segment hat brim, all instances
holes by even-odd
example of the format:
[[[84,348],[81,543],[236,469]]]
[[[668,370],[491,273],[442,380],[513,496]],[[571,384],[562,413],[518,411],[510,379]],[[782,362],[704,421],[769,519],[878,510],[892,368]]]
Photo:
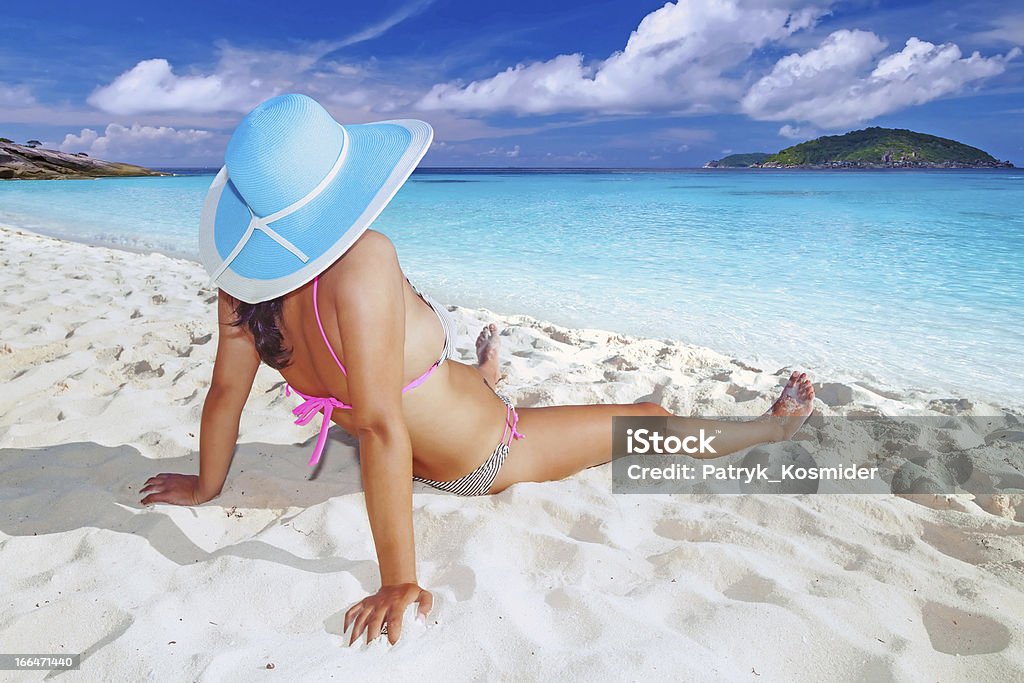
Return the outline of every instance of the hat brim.
[[[293,244],[309,258],[304,262],[261,231],[256,229],[217,280],[216,285],[235,298],[248,303],[256,303],[276,298],[305,284],[328,268],[365,232],[409,177],[429,147],[433,136],[432,128],[423,121],[405,119],[345,126],[348,149],[342,168],[321,194],[297,211],[271,223],[272,229]],[[209,274],[215,273],[243,237],[250,222],[250,214],[224,166],[216,176],[207,194],[200,219],[199,242],[200,259]]]

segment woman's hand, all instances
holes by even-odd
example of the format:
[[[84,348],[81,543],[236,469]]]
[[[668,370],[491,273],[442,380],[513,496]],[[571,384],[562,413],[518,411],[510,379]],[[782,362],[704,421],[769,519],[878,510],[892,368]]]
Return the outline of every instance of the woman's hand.
[[[194,506],[205,502],[199,494],[199,477],[195,475],[190,475],[170,473],[161,473],[147,480],[140,493],[150,492],[140,502],[144,505],[160,502],[179,505]]]
[[[381,634],[382,628],[387,623],[387,636],[391,644],[396,643],[401,635],[402,619],[407,606],[413,602],[418,602],[417,619],[424,619],[432,607],[433,595],[413,582],[395,585],[382,586],[377,593],[362,600],[347,611],[344,620],[344,631],[352,624],[352,629],[349,645],[352,645],[365,629],[367,643]]]

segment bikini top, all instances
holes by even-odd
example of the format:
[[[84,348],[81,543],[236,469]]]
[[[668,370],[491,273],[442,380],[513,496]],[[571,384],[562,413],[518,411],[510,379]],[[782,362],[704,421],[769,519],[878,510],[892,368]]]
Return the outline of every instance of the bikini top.
[[[312,466],[318,462],[324,448],[333,410],[338,409],[350,409],[354,407],[331,396],[325,397],[306,396],[286,383],[285,391],[287,396],[294,392],[305,400],[291,412],[296,416],[295,425],[307,425],[320,411],[324,414],[319,435],[313,454],[308,464]],[[453,352],[452,343],[454,336],[454,321],[446,309],[424,293],[420,291],[410,282],[413,291],[435,312],[444,330],[444,345],[439,358],[424,372],[404,387],[402,393],[412,390],[424,382]],[[313,280],[313,301],[315,316],[322,336],[327,347],[343,375],[347,377],[347,370],[337,356],[328,339],[321,320],[317,303],[318,277]]]

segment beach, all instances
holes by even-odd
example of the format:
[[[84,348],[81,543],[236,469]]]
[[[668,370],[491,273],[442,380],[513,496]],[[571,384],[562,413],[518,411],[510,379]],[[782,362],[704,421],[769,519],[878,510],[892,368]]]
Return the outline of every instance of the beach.
[[[611,492],[611,465],[597,467],[560,482],[516,485],[497,495],[464,500],[416,483],[413,502],[420,584],[435,594],[435,606],[424,628],[409,620],[398,645],[343,646],[342,618],[349,606],[378,588],[377,566],[363,502],[355,440],[334,427],[320,467],[305,465],[319,425],[294,426],[281,376],[261,366],[241,423],[238,448],[223,494],[200,507],[140,506],[138,489],[157,472],[198,473],[198,427],[216,346],[216,295],[200,265],[190,260],[82,244],[0,227],[0,376],[4,381],[0,418],[0,640],[6,653],[82,653],[81,669],[61,674],[61,680],[295,680],[352,679],[534,680],[555,670],[571,681],[615,675],[622,680],[762,681],[1014,680],[1024,668],[1024,510],[1019,461],[985,461],[1007,492],[997,495],[621,495]],[[492,320],[502,328],[503,388],[519,406],[651,400],[683,415],[752,416],[765,412],[793,367],[757,367],[749,360],[669,339],[565,327],[530,317],[455,305],[458,355],[470,363],[478,329]],[[816,375],[816,413],[836,417],[860,413],[960,417],[1016,414],[986,395],[935,395]],[[15,680],[44,680],[48,671],[15,673]]]

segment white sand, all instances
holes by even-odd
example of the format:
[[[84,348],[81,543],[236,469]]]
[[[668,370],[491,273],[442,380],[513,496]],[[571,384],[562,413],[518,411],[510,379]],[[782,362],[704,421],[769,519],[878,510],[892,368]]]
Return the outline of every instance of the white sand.
[[[1024,661],[1024,508],[1019,497],[933,499],[931,508],[896,496],[724,496],[612,495],[608,465],[557,483],[517,485],[497,496],[463,500],[417,484],[414,498],[419,578],[437,600],[426,629],[409,622],[398,646],[343,647],[340,634],[343,611],[377,587],[377,570],[361,492],[354,442],[336,427],[318,472],[305,466],[317,426],[293,426],[279,375],[261,368],[243,419],[237,454],[223,495],[200,508],[138,505],[138,488],[157,472],[197,472],[198,422],[215,350],[215,298],[199,265],[158,255],[137,255],[0,229],[0,379],[0,653],[83,653],[83,666],[60,680],[435,680],[497,680],[890,681],[1019,681]],[[509,393],[522,405],[651,399],[683,415],[756,415],[765,409],[782,381],[775,367],[761,372],[705,348],[589,330],[570,330],[527,318],[459,308],[460,350],[468,361],[476,332],[486,319],[502,324]],[[862,412],[934,414],[930,397],[898,394],[820,380],[818,411],[828,416]],[[962,413],[995,414],[999,409],[973,397]],[[14,680],[43,680],[48,672],[18,673]],[[1021,462],[1006,462],[1007,473],[1020,472]]]

